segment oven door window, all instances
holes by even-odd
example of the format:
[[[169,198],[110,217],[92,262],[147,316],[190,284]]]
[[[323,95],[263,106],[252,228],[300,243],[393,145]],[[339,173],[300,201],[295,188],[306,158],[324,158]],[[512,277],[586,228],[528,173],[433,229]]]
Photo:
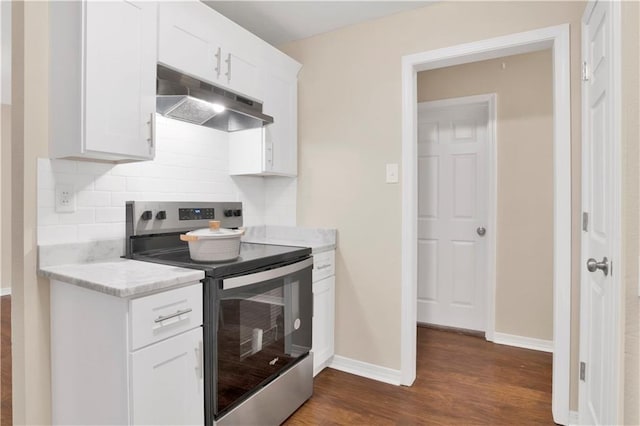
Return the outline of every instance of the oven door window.
[[[285,277],[244,286],[229,290],[220,290],[217,309],[217,404],[216,414],[220,415],[297,361],[301,357],[307,354],[311,348],[312,310],[311,270],[308,268]]]

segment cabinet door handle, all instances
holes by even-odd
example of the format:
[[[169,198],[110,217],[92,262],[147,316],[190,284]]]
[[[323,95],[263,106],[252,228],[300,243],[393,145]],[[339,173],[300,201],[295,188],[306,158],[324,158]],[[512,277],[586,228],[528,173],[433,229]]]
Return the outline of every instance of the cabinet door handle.
[[[317,270],[321,270],[331,267],[331,264],[327,264],[325,265],[319,266],[318,265]]]
[[[201,339],[198,343],[198,345],[195,349],[197,365],[197,370],[199,379],[203,379],[203,343]]]
[[[217,53],[214,55],[216,59],[216,69],[215,67],[216,75],[216,79],[219,79],[221,71],[221,48],[219,47],[218,46]]]
[[[157,317],[154,321],[155,323],[159,323],[166,320],[173,318],[178,317],[181,315],[186,314],[192,312],[192,308],[187,308],[185,309],[176,311],[175,313]]]
[[[150,150],[152,150],[154,146],[155,118],[155,113],[153,112],[151,113],[150,114],[149,120],[147,123],[149,126],[149,138],[146,140],[148,141]]]
[[[227,64],[227,72],[226,74],[227,78],[229,84],[231,80],[232,65],[231,64],[231,54],[229,53],[227,58],[225,61]]]

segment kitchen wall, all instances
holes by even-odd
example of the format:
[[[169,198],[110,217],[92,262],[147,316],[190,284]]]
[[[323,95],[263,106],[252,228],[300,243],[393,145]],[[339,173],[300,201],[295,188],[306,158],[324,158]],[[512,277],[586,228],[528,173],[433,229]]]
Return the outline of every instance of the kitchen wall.
[[[0,227],[1,235],[9,235],[11,230],[11,205],[10,201],[11,185],[11,105],[2,103],[1,107],[0,124],[0,193],[3,197],[0,201]],[[11,238],[3,238],[0,242],[0,295],[10,294],[11,289]]]
[[[0,228],[2,235],[7,235],[11,228],[10,204],[7,196],[11,189],[11,85],[11,2],[0,2],[0,95],[1,101],[0,124],[0,193],[2,197],[0,204]],[[0,296],[11,292],[11,243],[9,238],[3,238],[0,242]]]
[[[12,2],[12,102],[11,189],[10,194],[2,194],[4,204],[6,195],[10,195],[11,226],[9,235],[3,234],[3,238],[10,238],[12,245],[11,257],[12,265],[12,319],[13,423],[17,425],[45,425],[51,423],[50,366],[49,281],[37,276],[37,252],[36,229],[37,157],[46,156],[48,135],[48,32],[48,5],[44,2],[17,2]]]
[[[337,251],[336,284],[336,353],[341,356],[396,370],[400,369],[401,223],[401,185],[385,184],[385,163],[401,163],[401,59],[404,55],[545,27],[567,23],[571,25],[571,48],[572,220],[572,306],[579,305],[580,137],[580,21],[586,3],[569,1],[541,2],[438,2],[423,8],[363,23],[284,45],[281,49],[303,64],[299,86],[299,141],[298,224],[304,226],[324,226],[338,229],[340,243]],[[577,353],[578,309],[572,309],[572,376],[571,407],[577,409]]]
[[[640,29],[640,2],[622,2],[622,106],[623,192],[623,275],[625,300],[624,369],[624,380],[623,387],[624,397],[624,423],[630,425],[640,425],[640,297],[638,257],[640,253],[640,166]]]
[[[124,238],[125,201],[132,200],[220,201],[242,201],[244,205],[244,224],[248,226],[265,224],[266,196],[270,195],[277,200],[277,205],[289,203],[295,205],[295,192],[275,184],[269,186],[269,192],[265,183],[269,178],[241,176],[234,177],[228,176],[228,134],[217,130],[165,118],[157,115],[156,158],[152,161],[136,162],[116,165],[112,164],[81,161],[38,159],[38,244],[46,244],[116,238]],[[76,211],[72,213],[56,213],[55,208],[55,184],[73,184],[76,197]]]
[[[497,94],[497,174],[498,178],[497,215],[495,332],[553,341],[553,98],[552,59],[551,50],[536,52],[417,73],[418,102],[490,93]]]

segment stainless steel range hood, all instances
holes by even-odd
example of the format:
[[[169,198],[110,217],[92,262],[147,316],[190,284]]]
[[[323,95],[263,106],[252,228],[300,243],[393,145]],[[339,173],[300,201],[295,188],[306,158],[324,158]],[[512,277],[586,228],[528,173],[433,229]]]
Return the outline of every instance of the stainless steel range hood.
[[[229,132],[261,127],[274,122],[274,118],[262,113],[262,104],[258,102],[230,91],[193,78],[158,64],[157,71],[157,88],[156,111],[164,116]]]

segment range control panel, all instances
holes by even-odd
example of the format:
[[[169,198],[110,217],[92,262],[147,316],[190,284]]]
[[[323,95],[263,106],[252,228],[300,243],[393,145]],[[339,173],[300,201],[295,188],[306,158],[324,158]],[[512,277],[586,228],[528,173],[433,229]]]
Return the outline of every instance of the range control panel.
[[[163,202],[129,201],[126,205],[126,230],[127,236],[174,232],[187,232],[191,230],[208,227],[210,220],[220,220],[222,228],[237,228],[243,225],[242,202]]]
[[[215,218],[215,208],[179,208],[178,210],[179,220],[199,220],[203,219],[214,220]]]

